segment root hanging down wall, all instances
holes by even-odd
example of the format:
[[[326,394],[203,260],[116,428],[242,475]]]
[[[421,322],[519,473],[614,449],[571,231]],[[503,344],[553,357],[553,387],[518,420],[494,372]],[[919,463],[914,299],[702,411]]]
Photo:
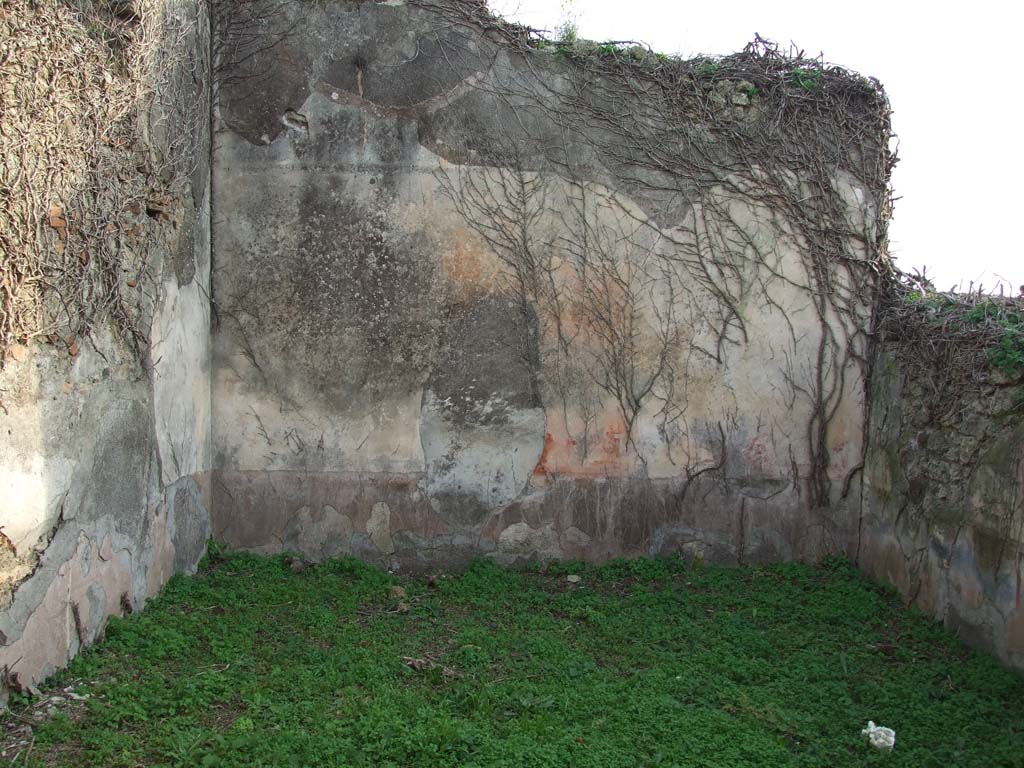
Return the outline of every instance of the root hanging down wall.
[[[394,567],[450,564],[483,554],[503,561],[679,552],[727,563],[809,558],[848,550],[857,533],[870,329],[888,202],[888,106],[876,82],[783,53],[761,40],[735,56],[679,63],[638,48],[546,42],[492,18],[477,2],[280,3],[263,45],[222,75],[216,143],[213,414],[215,537],[257,551],[299,550],[314,559],[349,552]]]

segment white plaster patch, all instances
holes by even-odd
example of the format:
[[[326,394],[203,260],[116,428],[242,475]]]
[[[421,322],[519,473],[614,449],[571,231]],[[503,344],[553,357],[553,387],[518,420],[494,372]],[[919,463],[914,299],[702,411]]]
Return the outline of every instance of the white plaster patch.
[[[209,300],[201,288],[195,281],[179,289],[176,277],[163,282],[164,297],[154,316],[151,332],[152,356],[154,360],[153,392],[156,433],[161,460],[163,484],[169,485],[179,478],[201,472],[210,463],[207,451],[211,420],[210,408],[209,353]]]
[[[43,455],[34,455],[26,465],[0,465],[0,530],[13,544],[17,555],[23,556],[44,537],[60,517],[61,505],[70,484],[73,464],[64,458],[53,456],[44,459]]]
[[[371,510],[371,516],[367,524],[367,530],[372,542],[382,554],[389,555],[394,553],[395,549],[390,530],[390,520],[391,510],[385,502],[377,502]]]
[[[547,421],[543,408],[508,409],[504,423],[458,427],[446,418],[447,406],[428,391],[424,398],[420,432],[427,469],[425,489],[431,496],[447,492],[473,495],[490,508],[496,507],[515,499],[523,492],[542,454]]]

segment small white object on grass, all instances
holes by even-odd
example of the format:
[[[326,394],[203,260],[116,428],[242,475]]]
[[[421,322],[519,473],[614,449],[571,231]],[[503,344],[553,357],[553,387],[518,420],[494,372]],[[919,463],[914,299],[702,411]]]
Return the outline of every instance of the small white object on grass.
[[[577,575],[573,574],[566,577],[567,582],[573,584],[577,584],[581,582],[581,577]]]
[[[890,728],[882,726],[877,726],[873,721],[869,721],[867,727],[862,730],[862,734],[867,735],[872,746],[880,750],[892,750],[895,742],[895,731]]]

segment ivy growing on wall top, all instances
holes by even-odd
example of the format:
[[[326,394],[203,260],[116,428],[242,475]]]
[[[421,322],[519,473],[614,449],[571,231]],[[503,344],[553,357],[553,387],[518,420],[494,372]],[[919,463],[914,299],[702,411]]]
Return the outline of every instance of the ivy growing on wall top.
[[[919,275],[895,274],[880,299],[880,335],[894,349],[904,367],[919,373],[918,379],[930,382],[936,392],[951,387],[969,391],[988,384],[1014,386],[1024,381],[1024,295],[1013,297],[986,294],[980,289],[962,293],[936,291],[930,281]]]

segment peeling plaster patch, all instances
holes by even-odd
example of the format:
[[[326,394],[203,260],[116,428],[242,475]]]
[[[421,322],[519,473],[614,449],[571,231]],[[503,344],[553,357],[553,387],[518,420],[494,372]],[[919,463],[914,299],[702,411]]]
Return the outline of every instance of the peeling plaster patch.
[[[444,518],[463,526],[481,522],[489,510],[512,501],[524,491],[544,449],[547,419],[539,393],[540,356],[537,341],[536,316],[524,314],[521,306],[508,296],[486,296],[453,308],[445,345],[427,383],[421,413],[420,433],[427,473],[424,488],[437,502],[436,508]]]
[[[108,597],[102,583],[93,583],[87,588],[86,595],[88,605],[87,644],[94,641],[107,616],[111,615],[107,611]]]
[[[372,542],[383,555],[390,555],[394,553],[395,549],[391,533],[391,510],[387,503],[378,502],[373,505],[370,518],[367,524],[367,531]]]
[[[350,553],[353,530],[351,518],[328,505],[324,505],[317,513],[306,506],[299,510],[286,529],[284,539],[286,549],[294,549],[313,562],[321,562],[328,559]]]
[[[149,522],[144,550],[148,564],[145,570],[143,591],[146,595],[156,594],[162,586],[174,573],[175,551],[171,532],[167,524],[168,510],[162,505],[150,511],[148,516]]]
[[[493,555],[499,562],[510,563],[520,559],[531,558],[546,561],[559,558],[561,554],[557,533],[551,523],[536,529],[524,522],[510,525],[498,535],[497,552]]]
[[[131,506],[134,513],[145,492],[147,432],[152,417],[146,405],[148,387],[140,378],[136,359],[127,357],[108,329],[98,328],[90,344],[83,344],[80,353],[71,360],[62,348],[33,344],[21,366],[9,365],[0,373],[0,390],[4,390],[5,409],[0,409],[0,426],[5,436],[0,442],[0,525],[12,548],[4,548],[0,565],[0,605],[17,612],[18,598],[14,592],[36,565],[36,559],[51,542],[70,520],[83,527],[105,515]],[[138,530],[140,520],[125,518],[126,527]]]
[[[210,401],[209,333],[210,311],[208,298],[202,286],[194,282],[179,288],[176,280],[165,280],[163,284],[163,298],[154,316],[150,335],[153,359],[153,402],[157,442],[160,453],[163,485],[169,485],[179,478],[197,473],[208,467],[208,436],[211,424]]]
[[[490,425],[452,424],[447,401],[438,401],[432,391],[425,394],[421,418],[420,431],[427,472],[423,489],[439,501],[438,510],[442,515],[462,524],[479,522],[487,511],[515,499],[523,492],[543,451],[546,422],[545,411],[540,408],[504,411],[502,423]],[[455,510],[479,505],[485,512],[471,514],[467,517]]]
[[[20,637],[8,645],[0,648],[0,669],[6,668],[13,680],[22,688],[35,684],[65,665],[81,646],[94,641],[110,616],[121,612],[119,599],[109,600],[110,595],[132,594],[132,559],[127,551],[121,550],[107,562],[94,556],[107,542],[98,543],[82,533],[73,557],[58,568],[39,607],[31,614]],[[96,559],[91,569],[86,564],[90,559]]]
[[[142,539],[119,532],[116,518],[110,515],[78,528],[66,523],[53,539],[38,570],[20,586],[10,610],[0,616],[0,635],[6,635],[9,643],[0,647],[0,678],[5,667],[18,687],[32,686],[62,667],[83,647],[96,641],[111,616],[120,615],[125,604],[136,610],[160,590],[181,563],[179,570],[194,570],[197,560],[202,556],[209,531],[208,516],[196,478],[184,478],[168,489],[169,507],[161,503],[141,515]]]
[[[61,504],[71,480],[74,463],[60,456],[48,457],[36,453],[20,466],[0,465],[0,496],[5,500],[0,507],[3,513],[0,530],[11,541],[18,556],[25,556],[49,531],[60,516]]]

